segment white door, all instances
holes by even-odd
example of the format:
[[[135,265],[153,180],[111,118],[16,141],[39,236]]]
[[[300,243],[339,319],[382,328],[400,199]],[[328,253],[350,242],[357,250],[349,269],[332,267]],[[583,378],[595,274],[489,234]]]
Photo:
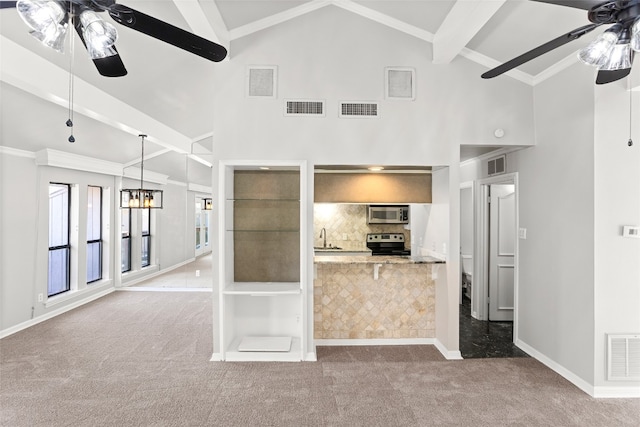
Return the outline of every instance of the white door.
[[[511,184],[495,184],[490,186],[490,209],[489,254],[489,321],[513,321],[514,301],[515,266],[514,265],[516,232],[515,227],[516,223],[515,186]]]

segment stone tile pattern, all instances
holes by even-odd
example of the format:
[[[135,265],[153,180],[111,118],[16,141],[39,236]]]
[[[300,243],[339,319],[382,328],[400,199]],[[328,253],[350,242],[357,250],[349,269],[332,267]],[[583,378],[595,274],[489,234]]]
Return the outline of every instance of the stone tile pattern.
[[[314,339],[379,339],[402,338],[435,338],[435,282],[431,277],[431,264],[384,264],[379,270],[379,280],[373,280],[373,264],[316,264],[317,276],[314,282]]]
[[[405,229],[403,224],[367,224],[366,204],[316,204],[314,206],[314,246],[319,247],[323,245],[323,239],[319,238],[322,227],[327,230],[327,244],[338,246],[349,251],[366,251],[366,234],[371,233],[387,232],[392,233],[403,233],[405,237],[405,247],[409,248],[411,244],[410,239],[410,231]],[[346,233],[347,240],[342,239]]]

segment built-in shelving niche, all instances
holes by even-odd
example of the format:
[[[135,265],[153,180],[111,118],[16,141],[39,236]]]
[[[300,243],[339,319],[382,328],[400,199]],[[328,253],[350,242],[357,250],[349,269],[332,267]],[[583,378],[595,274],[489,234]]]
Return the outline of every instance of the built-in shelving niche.
[[[301,361],[306,353],[306,324],[304,305],[306,299],[305,254],[304,233],[306,221],[306,207],[302,195],[306,193],[306,166],[304,162],[272,162],[256,164],[243,162],[220,162],[220,204],[225,208],[220,214],[220,258],[219,335],[221,342],[220,359],[230,361]]]

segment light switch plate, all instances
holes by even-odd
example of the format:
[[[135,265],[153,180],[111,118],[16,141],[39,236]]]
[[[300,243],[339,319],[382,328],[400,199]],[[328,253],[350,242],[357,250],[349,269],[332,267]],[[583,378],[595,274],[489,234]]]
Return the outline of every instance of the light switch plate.
[[[519,238],[522,239],[526,239],[527,237],[527,229],[525,228],[519,228]]]

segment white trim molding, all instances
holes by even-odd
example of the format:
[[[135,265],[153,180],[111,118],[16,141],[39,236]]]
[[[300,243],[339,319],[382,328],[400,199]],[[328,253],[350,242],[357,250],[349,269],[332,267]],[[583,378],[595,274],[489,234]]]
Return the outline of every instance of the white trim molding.
[[[36,159],[36,154],[32,152],[5,146],[0,146],[0,154],[10,155],[12,156],[30,158]]]
[[[463,360],[460,351],[450,351],[436,338],[399,338],[397,339],[315,339],[314,342],[315,346],[374,346],[397,345],[432,345],[438,349],[443,356],[448,360]]]
[[[48,312],[42,315],[16,325],[1,331],[0,332],[0,339],[4,338],[11,335],[35,325],[50,319],[88,303],[107,295],[114,291],[114,287],[112,285],[111,287],[91,295],[60,308]]]
[[[41,166],[49,166],[83,171],[115,176],[121,176],[123,171],[121,164],[80,155],[51,149],[44,149],[39,151],[35,155],[36,161],[36,165]]]

